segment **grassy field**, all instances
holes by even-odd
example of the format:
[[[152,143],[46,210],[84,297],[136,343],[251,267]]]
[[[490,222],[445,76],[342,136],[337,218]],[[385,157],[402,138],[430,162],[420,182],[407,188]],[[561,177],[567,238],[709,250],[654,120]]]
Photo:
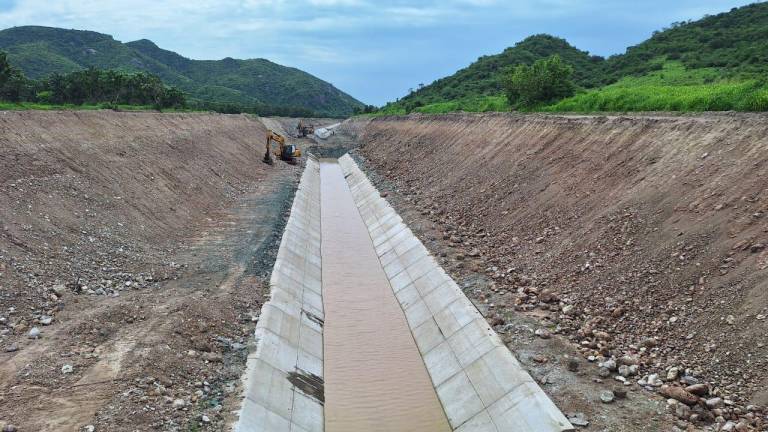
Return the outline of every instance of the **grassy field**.
[[[646,85],[632,87],[612,86],[571,97],[553,105],[542,107],[539,111],[552,112],[579,112],[583,113],[596,112],[664,111],[692,112],[715,111],[768,111],[768,86],[757,81],[680,86]]]
[[[536,111],[557,112],[614,112],[637,111],[673,111],[688,112],[711,111],[768,111],[768,83],[756,79],[736,80],[718,80],[718,71],[708,68],[688,70],[679,62],[666,62],[662,70],[639,77],[626,77],[614,84],[602,88],[581,93],[552,105],[541,107]]]

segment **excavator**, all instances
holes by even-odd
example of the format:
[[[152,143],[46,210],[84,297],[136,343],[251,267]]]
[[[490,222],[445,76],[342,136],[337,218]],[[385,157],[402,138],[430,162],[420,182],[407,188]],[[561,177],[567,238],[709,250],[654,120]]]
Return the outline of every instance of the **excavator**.
[[[299,138],[304,138],[314,133],[314,128],[311,124],[305,123],[301,120],[300,120],[297,126],[297,130]]]
[[[271,130],[268,130],[266,136],[266,151],[262,162],[272,165],[271,148],[271,142],[273,141],[278,144],[278,148],[274,151],[274,155],[278,158],[290,164],[296,164],[296,158],[301,157],[301,150],[294,145],[290,144],[286,144],[286,139],[281,135]]]

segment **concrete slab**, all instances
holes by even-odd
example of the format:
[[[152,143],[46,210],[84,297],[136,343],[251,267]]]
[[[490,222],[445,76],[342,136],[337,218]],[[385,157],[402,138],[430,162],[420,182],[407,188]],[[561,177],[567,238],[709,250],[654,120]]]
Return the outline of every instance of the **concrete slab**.
[[[453,352],[447,342],[443,341],[428,352],[423,356],[425,364],[431,376],[435,386],[439,386],[454,375],[462,370]]]
[[[261,405],[249,399],[245,399],[239,415],[239,419],[234,429],[237,432],[250,432],[259,431],[282,432],[292,432],[290,421]]]
[[[501,432],[496,427],[487,411],[484,410],[460,426],[455,432]]]
[[[440,330],[434,320],[431,318],[412,330],[412,334],[423,357],[427,353],[439,344],[444,342],[445,340]]]
[[[467,391],[473,387],[466,374],[462,370],[436,388],[439,397],[442,403],[451,426],[455,429],[479,413],[485,408],[481,400],[474,391]]]

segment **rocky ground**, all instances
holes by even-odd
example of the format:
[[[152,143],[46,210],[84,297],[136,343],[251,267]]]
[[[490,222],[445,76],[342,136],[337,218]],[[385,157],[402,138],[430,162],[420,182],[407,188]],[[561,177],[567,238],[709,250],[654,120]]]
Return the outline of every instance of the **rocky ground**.
[[[0,426],[3,430],[46,431],[225,430],[239,406],[240,379],[282,228],[301,167],[278,164],[270,168],[260,162],[265,128],[258,120],[243,116],[94,112],[55,113],[0,113],[0,221]]]
[[[365,165],[394,204],[418,230],[421,237],[452,272],[517,354],[564,411],[582,411],[595,430],[768,430],[766,414],[768,307],[768,265],[765,185],[768,151],[763,116],[733,115],[691,117],[563,117],[496,115],[458,115],[376,119],[356,135],[363,147],[359,151]],[[544,348],[565,341],[569,348]],[[608,406],[624,406],[615,413]],[[597,387],[581,387],[590,381]]]

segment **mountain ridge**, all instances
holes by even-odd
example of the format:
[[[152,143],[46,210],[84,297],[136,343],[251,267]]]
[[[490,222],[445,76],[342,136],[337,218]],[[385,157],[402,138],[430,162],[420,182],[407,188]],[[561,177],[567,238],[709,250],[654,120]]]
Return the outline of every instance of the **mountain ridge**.
[[[243,60],[228,58],[217,60],[194,60],[162,48],[147,38],[125,43],[116,40],[110,35],[87,30],[72,30],[39,26],[22,26],[0,30],[0,49],[8,52],[9,61],[31,78],[39,79],[54,73],[67,73],[92,67],[137,72],[148,72],[158,75],[166,84],[175,86],[186,92],[194,99],[215,103],[247,105],[260,104],[304,108],[322,115],[347,116],[364,104],[329,83],[296,68],[285,66],[260,58]]]

